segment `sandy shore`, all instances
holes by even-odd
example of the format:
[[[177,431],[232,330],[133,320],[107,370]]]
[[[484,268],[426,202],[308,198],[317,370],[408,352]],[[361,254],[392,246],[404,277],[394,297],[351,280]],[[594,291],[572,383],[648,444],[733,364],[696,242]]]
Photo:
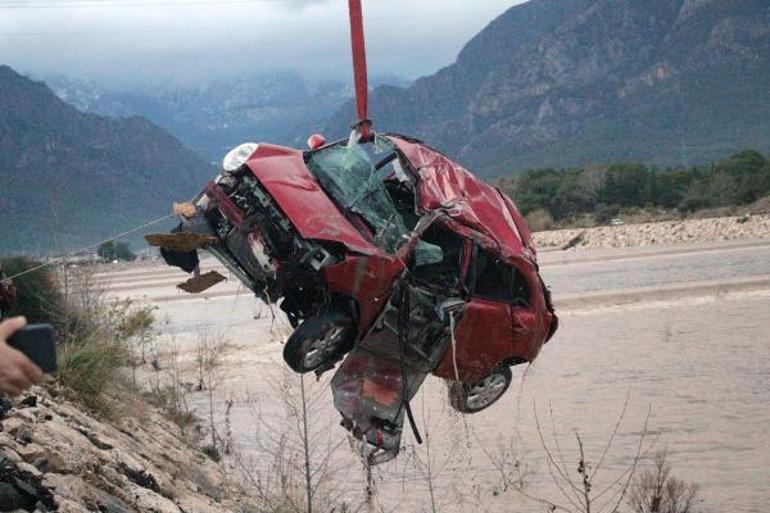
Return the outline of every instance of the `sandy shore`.
[[[770,238],[770,215],[759,215],[746,218],[738,217],[727,217],[707,219],[699,219],[589,228],[585,229],[569,229],[534,233],[535,242],[539,248],[564,248],[570,246],[575,249],[606,248],[614,248],[733,240]]]

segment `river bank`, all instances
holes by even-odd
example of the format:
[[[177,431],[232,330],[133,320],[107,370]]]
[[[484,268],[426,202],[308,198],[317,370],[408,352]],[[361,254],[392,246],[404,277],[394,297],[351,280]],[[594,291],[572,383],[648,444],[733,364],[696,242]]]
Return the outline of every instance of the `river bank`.
[[[537,247],[541,249],[553,248],[574,250],[581,249],[615,248],[711,242],[720,241],[759,239],[770,238],[770,214],[752,216],[738,216],[703,219],[694,219],[600,227],[567,229],[538,232],[533,234]]]

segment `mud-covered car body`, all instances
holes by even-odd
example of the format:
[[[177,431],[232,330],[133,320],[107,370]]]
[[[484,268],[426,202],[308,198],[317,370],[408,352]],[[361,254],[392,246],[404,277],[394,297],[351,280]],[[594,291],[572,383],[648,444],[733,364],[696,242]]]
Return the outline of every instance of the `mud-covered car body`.
[[[179,230],[212,235],[208,249],[262,300],[279,303],[296,329],[330,307],[350,317],[355,334],[344,353],[352,349],[333,379],[335,404],[343,415],[347,427],[392,454],[397,453],[404,408],[428,373],[465,385],[479,382],[497,369],[533,360],[558,326],[548,293],[538,273],[536,250],[526,224],[512,201],[498,190],[481,181],[452,160],[416,140],[398,135],[384,135],[365,145],[352,139],[304,151],[261,143],[238,167],[223,172],[195,198],[196,216],[185,218]],[[338,354],[315,370],[330,369],[344,354]]]

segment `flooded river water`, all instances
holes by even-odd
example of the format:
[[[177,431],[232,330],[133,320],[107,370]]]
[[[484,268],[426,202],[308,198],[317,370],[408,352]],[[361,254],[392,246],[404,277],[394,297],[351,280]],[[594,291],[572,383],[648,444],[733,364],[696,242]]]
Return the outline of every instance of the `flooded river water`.
[[[504,398],[488,410],[468,417],[454,413],[447,404],[444,384],[430,377],[412,405],[426,443],[417,447],[411,433],[404,433],[404,450],[397,461],[376,468],[372,476],[375,511],[475,511],[544,511],[533,498],[545,499],[573,511],[575,498],[559,472],[579,483],[577,432],[585,444],[586,459],[596,467],[625,407],[621,424],[596,476],[594,494],[618,482],[595,501],[594,512],[603,504],[610,506],[625,480],[619,479],[632,465],[639,446],[650,454],[666,449],[675,476],[700,485],[700,510],[707,512],[767,512],[770,506],[770,291],[721,295],[561,312],[562,328],[531,368],[517,367],[515,382]],[[191,300],[173,300],[173,279],[183,276],[159,267],[119,273],[110,279],[111,293],[158,304],[162,335],[158,350],[162,363],[168,361],[172,346],[193,380],[196,343],[204,333],[221,334],[232,346],[218,371],[214,399],[217,431],[231,433],[240,465],[268,477],[279,439],[288,440],[282,447],[286,459],[298,458],[295,437],[298,417],[287,415],[285,396],[297,393],[299,378],[285,372],[280,355],[286,322],[246,294]],[[333,408],[327,382],[305,379],[313,412],[310,430],[317,461],[328,461],[328,480],[318,489],[318,497],[361,507],[367,478]],[[544,274],[569,292],[623,287],[625,274],[632,286],[657,284],[654,277],[667,268],[661,257],[621,259],[604,268],[597,262],[547,265],[556,258],[545,257]],[[707,258],[728,268],[729,277],[770,273],[770,249],[712,251]],[[688,268],[694,279],[702,279],[701,256],[669,257],[680,281],[687,281]],[[205,415],[209,404],[206,392],[193,393],[190,404]],[[505,484],[522,477],[526,497]],[[618,249],[612,258],[634,255]],[[648,459],[641,458],[640,469],[648,468]],[[560,470],[549,465],[549,453]],[[558,488],[566,488],[567,499]]]

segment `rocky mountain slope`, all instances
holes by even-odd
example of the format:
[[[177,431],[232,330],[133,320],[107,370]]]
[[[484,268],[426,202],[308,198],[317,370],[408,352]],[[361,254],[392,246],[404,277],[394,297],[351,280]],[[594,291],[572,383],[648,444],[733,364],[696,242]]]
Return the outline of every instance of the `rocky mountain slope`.
[[[243,493],[230,483],[219,466],[196,449],[192,448],[179,437],[177,428],[152,408],[142,403],[136,404],[143,409],[114,423],[101,422],[61,396],[53,397],[47,390],[37,387],[13,404],[3,399],[0,410],[0,511],[24,511],[74,513],[93,511],[116,513],[212,513],[250,511]]]
[[[59,99],[45,84],[23,77],[7,66],[0,66],[0,211],[2,215],[0,226],[0,253],[12,251],[40,252],[67,249],[77,245],[96,241],[168,213],[172,201],[190,198],[213,173],[212,168],[165,131],[143,118],[110,119],[82,112]]]
[[[452,65],[405,88],[379,86],[371,95],[371,116],[380,130],[404,132],[421,138],[489,175],[542,166],[570,166],[630,159],[664,166],[705,162],[745,148],[770,149],[770,23],[770,2],[761,0],[532,0],[509,9],[469,42]],[[349,121],[355,111],[349,104],[327,125],[331,131]]]

